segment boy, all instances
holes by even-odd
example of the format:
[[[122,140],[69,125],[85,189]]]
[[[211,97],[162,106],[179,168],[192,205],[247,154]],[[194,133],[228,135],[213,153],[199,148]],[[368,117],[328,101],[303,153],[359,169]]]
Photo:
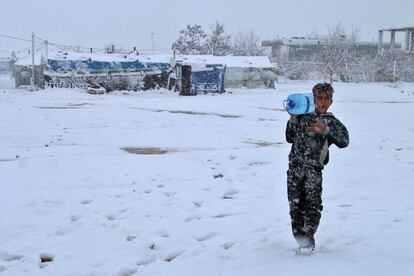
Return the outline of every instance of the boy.
[[[298,116],[291,116],[287,124],[286,131],[286,139],[288,143],[292,143],[291,151],[289,155],[289,167],[287,174],[288,197],[293,235],[298,243],[300,249],[313,250],[315,247],[314,235],[318,227],[321,215],[322,207],[322,170],[329,160],[329,153],[328,148],[332,143],[341,148],[347,147],[349,142],[349,136],[346,127],[331,113],[327,112],[333,101],[332,97],[334,90],[332,86],[328,83],[317,83],[312,90],[314,96],[315,106],[315,112]]]

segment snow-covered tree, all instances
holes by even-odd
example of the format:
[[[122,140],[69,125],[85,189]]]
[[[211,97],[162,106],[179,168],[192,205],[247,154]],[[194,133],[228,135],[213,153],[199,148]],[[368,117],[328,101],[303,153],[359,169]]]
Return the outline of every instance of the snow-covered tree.
[[[346,68],[346,64],[349,62],[352,57],[352,52],[355,47],[357,36],[357,31],[354,31],[349,35],[346,34],[344,29],[341,24],[337,24],[332,31],[328,26],[328,39],[322,50],[322,60],[326,67],[326,70],[329,76],[330,82],[332,83],[334,74],[341,74],[340,70]]]
[[[243,56],[256,56],[263,55],[264,51],[261,45],[261,41],[260,36],[259,36],[252,30],[245,32],[239,32],[239,34],[234,38],[233,49],[233,53],[234,55]]]
[[[173,43],[172,48],[178,52],[176,53],[190,55],[205,54],[209,53],[209,51],[206,42],[207,38],[207,34],[203,31],[201,25],[196,24],[193,26],[189,24],[185,29],[181,30],[178,39]]]
[[[232,50],[231,40],[231,36],[225,33],[224,28],[224,24],[220,23],[217,21],[210,27],[211,31],[211,32],[210,36],[209,34],[207,40],[207,44],[209,48],[212,55],[221,56],[231,54]]]
[[[299,79],[303,80],[308,78],[310,72],[309,68],[309,64],[308,62],[301,59],[292,58],[288,59],[287,57],[283,58],[283,57],[278,59],[277,64],[281,66],[282,72],[282,74],[288,78],[289,79],[295,79],[295,80]]]

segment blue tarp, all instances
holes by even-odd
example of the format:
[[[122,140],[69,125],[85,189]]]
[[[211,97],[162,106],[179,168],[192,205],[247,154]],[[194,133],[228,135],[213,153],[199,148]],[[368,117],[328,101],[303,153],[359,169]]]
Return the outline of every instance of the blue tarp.
[[[215,64],[213,65],[204,65],[204,68],[200,68],[200,66],[195,66],[199,69],[191,71],[190,81],[192,94],[196,94],[200,92],[205,93],[211,92],[216,93],[224,93],[224,81],[226,66],[219,64]],[[180,62],[177,66],[177,80],[182,82],[182,69],[185,64],[180,64]]]
[[[191,73],[191,84],[193,90],[194,88],[196,92],[200,91],[201,92],[213,92],[224,93],[224,82],[225,66],[217,66],[210,69],[206,68],[206,71],[195,71]]]
[[[85,75],[89,74],[96,75],[102,75],[122,73],[125,74],[131,74],[139,72],[150,72],[166,70],[170,67],[169,63],[140,62],[139,60],[133,61],[111,61],[113,62],[105,61],[81,60],[56,60],[48,59],[48,71],[50,72],[66,74],[67,73]]]

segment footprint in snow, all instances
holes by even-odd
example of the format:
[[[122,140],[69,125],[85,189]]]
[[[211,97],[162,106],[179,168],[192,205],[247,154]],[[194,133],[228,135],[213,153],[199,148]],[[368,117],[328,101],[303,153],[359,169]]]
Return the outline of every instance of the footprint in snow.
[[[127,209],[121,209],[117,210],[117,213],[121,214],[127,212]]]
[[[204,202],[202,201],[193,201],[193,204],[196,205],[194,206],[198,208],[202,206]]]
[[[224,177],[225,176],[221,173],[217,173],[219,174],[215,174],[213,175],[214,179],[219,179]]]
[[[222,198],[225,199],[234,199],[234,195],[238,194],[238,190],[234,189],[231,189],[227,190],[224,194]]]
[[[190,222],[194,220],[200,220],[201,218],[201,216],[197,215],[190,215],[192,216],[188,216],[184,221],[185,222]]]
[[[403,221],[403,219],[399,218],[394,218],[393,221],[394,223],[398,223]]]
[[[263,232],[264,232],[268,230],[268,227],[262,227],[258,228],[252,231],[252,233]]]
[[[223,248],[226,250],[227,250],[234,246],[236,244],[233,242],[228,242],[220,246]]]
[[[164,192],[164,195],[169,198],[175,195],[177,193],[175,192]]]
[[[132,241],[138,237],[135,235],[129,235],[126,237],[126,241]]]
[[[159,230],[157,233],[158,235],[164,238],[168,238],[170,236],[168,232],[163,230]]]
[[[164,257],[163,256],[163,260],[167,262],[171,262],[172,261],[178,257],[183,253],[184,253],[184,250],[175,250],[177,251],[173,251],[168,254]]]
[[[71,221],[74,222],[78,221],[81,217],[80,215],[71,215],[70,218]]]
[[[143,259],[136,262],[136,265],[141,266],[145,266],[155,262],[156,261],[155,257],[153,258]]]
[[[64,204],[64,200],[54,199],[48,199],[43,202],[49,205],[53,205],[58,206]]]
[[[58,226],[55,232],[55,235],[60,236],[66,235],[69,232],[71,232],[71,228],[70,228],[66,226]]]
[[[226,213],[222,213],[224,214],[219,214],[210,216],[210,218],[224,218],[229,216],[233,216],[235,214]]]
[[[134,275],[137,271],[137,269],[135,268],[122,268],[122,269],[118,271],[115,275],[118,276],[129,276]]]
[[[118,220],[119,216],[118,218],[118,215],[114,214],[108,214],[104,216],[107,218],[105,219],[112,221]]]
[[[81,200],[80,203],[84,205],[92,203],[94,201],[91,199],[83,199],[85,200]]]
[[[100,224],[102,227],[110,229],[114,229],[118,227],[118,224],[113,221],[109,221],[111,222],[104,222]]]
[[[39,260],[40,258],[40,262],[39,264],[40,268],[43,268],[52,263],[54,259],[54,256],[52,254],[46,253],[42,253],[41,255],[40,253]]]
[[[218,233],[214,232],[209,232],[211,233],[207,233],[207,234],[196,237],[194,237],[195,240],[200,242],[208,240],[218,235]]]
[[[16,261],[21,260],[23,257],[23,255],[14,254],[10,254],[5,252],[0,252],[0,260],[7,262]]]

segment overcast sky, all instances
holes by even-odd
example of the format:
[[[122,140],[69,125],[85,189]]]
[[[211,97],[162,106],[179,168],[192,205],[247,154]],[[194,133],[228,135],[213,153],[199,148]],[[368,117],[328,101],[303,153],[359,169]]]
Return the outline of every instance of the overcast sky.
[[[188,24],[200,24],[207,33],[215,20],[224,23],[227,33],[234,35],[240,31],[253,30],[263,39],[270,39],[280,37],[305,36],[311,33],[326,34],[329,26],[333,27],[340,22],[348,32],[358,29],[360,40],[376,41],[378,37],[378,29],[388,27],[414,26],[414,0],[285,0],[203,0],[95,0],[0,0],[0,34],[30,39],[32,30],[37,36],[56,43],[102,48],[112,42],[127,49],[136,46],[141,49],[150,49],[152,45],[151,40],[151,33],[153,33],[154,49],[169,49],[181,30]],[[4,56],[9,51],[31,47],[29,42],[7,39],[0,36],[0,56]]]

